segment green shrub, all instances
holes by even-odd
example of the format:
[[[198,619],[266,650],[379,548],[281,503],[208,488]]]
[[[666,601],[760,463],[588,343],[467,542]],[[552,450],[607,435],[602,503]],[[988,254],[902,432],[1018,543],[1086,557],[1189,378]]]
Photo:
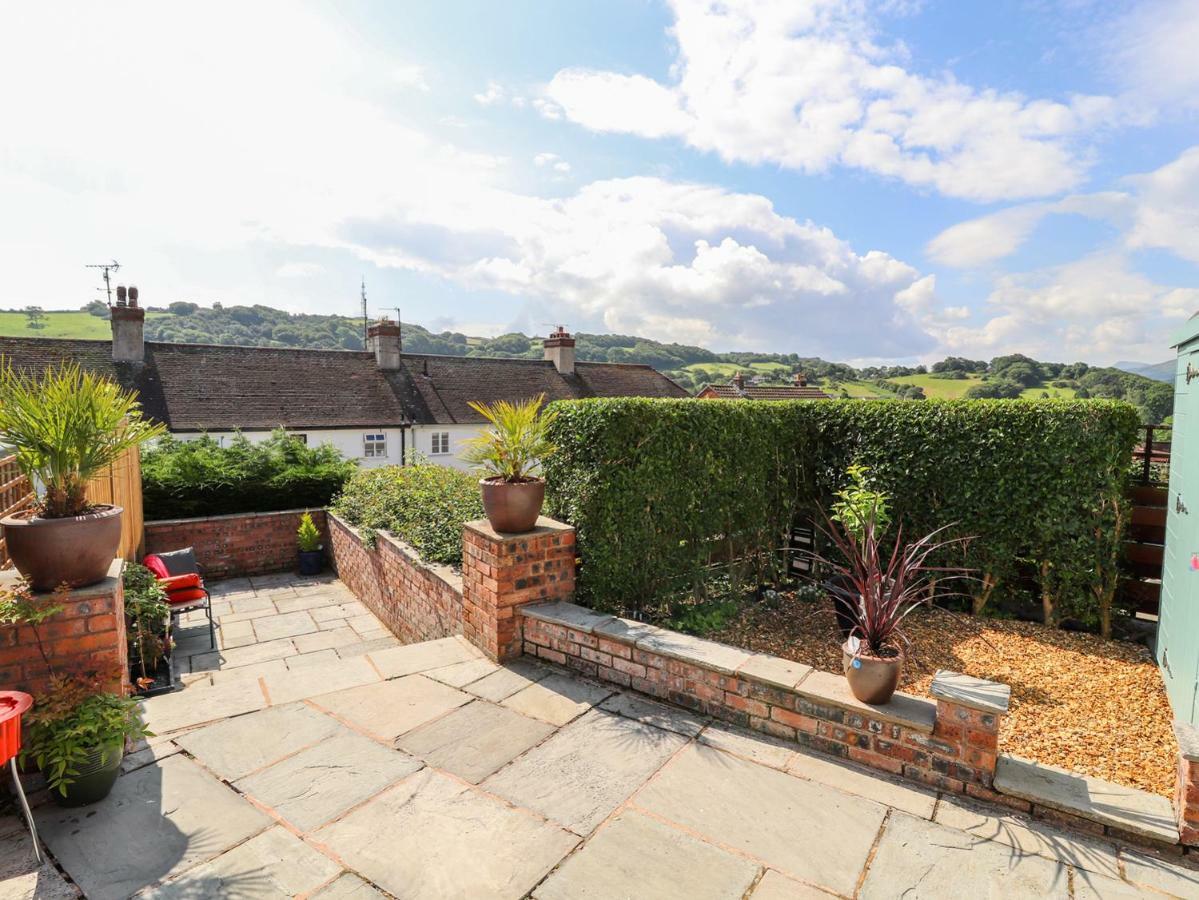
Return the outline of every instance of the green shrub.
[[[343,459],[335,447],[327,444],[311,447],[279,430],[264,442],[255,444],[238,434],[225,446],[206,436],[188,442],[167,437],[142,450],[144,513],[146,520],[206,516],[325,506],[357,469],[355,461]]]
[[[416,465],[383,467],[355,472],[331,507],[332,511],[360,530],[369,546],[374,544],[376,531],[385,530],[411,545],[427,560],[457,566],[462,563],[462,527],[465,522],[484,517],[477,476],[439,465]]]
[[[1094,584],[1113,584],[1124,471],[1137,435],[1136,409],[1117,401],[931,401],[903,404],[881,401],[778,402],[623,399],[597,399],[553,404],[559,414],[549,435],[560,451],[546,462],[549,513],[576,526],[582,559],[578,585],[579,597],[597,609],[634,612],[659,603],[700,582],[714,559],[748,559],[762,569],[777,564],[784,535],[798,512],[829,504],[851,464],[869,466],[871,486],[887,495],[893,518],[909,534],[923,534],[956,522],[952,535],[976,536],[951,563],[976,569],[981,579],[976,607],[1030,563],[1043,576],[1044,586],[1072,615],[1097,616]]]

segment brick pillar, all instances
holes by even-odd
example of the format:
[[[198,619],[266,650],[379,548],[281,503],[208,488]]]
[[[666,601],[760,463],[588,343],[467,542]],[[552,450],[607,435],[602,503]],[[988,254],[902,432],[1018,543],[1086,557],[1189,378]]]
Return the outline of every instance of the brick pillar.
[[[569,599],[573,594],[575,582],[575,531],[572,527],[543,516],[531,532],[512,535],[496,533],[485,519],[465,523],[463,535],[463,635],[495,661],[504,661],[522,655],[522,639],[517,608],[528,603]]]
[[[933,736],[940,745],[934,753],[932,761],[934,772],[940,772],[965,785],[974,785],[990,791],[994,778],[998,755],[998,735],[1003,716],[1007,713],[1010,701],[1010,686],[943,670],[936,673],[929,693],[938,701]]]
[[[1173,726],[1179,749],[1177,777],[1174,805],[1182,845],[1199,846],[1199,730],[1190,724],[1176,721]]]
[[[63,610],[36,627],[50,664],[58,674],[89,671],[114,671],[114,679],[106,686],[109,690],[127,695],[130,689],[122,578],[124,562],[118,559],[113,562],[106,578],[99,583],[73,590],[60,600]],[[0,626],[0,687],[25,691],[37,697],[48,685],[48,675],[32,626]],[[0,586],[11,589],[20,578],[13,569],[0,573]]]

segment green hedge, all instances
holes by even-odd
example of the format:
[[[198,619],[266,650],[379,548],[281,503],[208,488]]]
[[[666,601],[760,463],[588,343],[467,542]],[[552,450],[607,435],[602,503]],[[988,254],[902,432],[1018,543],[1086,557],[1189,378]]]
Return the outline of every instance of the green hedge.
[[[146,520],[194,517],[326,506],[357,467],[355,462],[345,460],[331,444],[311,447],[279,430],[267,440],[256,444],[237,434],[226,447],[207,436],[185,442],[167,437],[141,450],[144,513]]]
[[[870,467],[873,482],[890,495],[892,508],[907,533],[917,536],[954,522],[956,534],[976,536],[957,563],[977,570],[991,590],[1010,581],[1022,564],[1032,564],[1059,611],[1095,618],[1099,585],[1108,601],[1114,584],[1123,478],[1140,423],[1135,408],[1120,401],[929,401],[915,405],[876,401],[784,402],[606,399],[558,403],[552,437],[561,450],[546,463],[550,513],[576,526],[583,563],[579,579],[579,595],[596,609],[637,611],[700,582],[712,560],[772,555],[798,510],[816,510],[843,481],[846,467],[855,461]]]
[[[331,507],[332,511],[360,530],[368,544],[373,544],[377,530],[386,530],[413,546],[424,559],[460,567],[462,559],[462,527],[465,522],[484,517],[477,476],[440,466],[423,464],[406,466],[394,466],[358,471],[347,483]]]

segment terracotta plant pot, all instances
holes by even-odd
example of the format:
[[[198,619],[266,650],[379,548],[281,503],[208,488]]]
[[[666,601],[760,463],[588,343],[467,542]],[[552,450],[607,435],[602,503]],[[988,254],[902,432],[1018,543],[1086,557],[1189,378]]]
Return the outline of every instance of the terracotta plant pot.
[[[117,553],[121,538],[122,507],[101,505],[84,515],[64,518],[44,518],[26,513],[4,518],[2,523],[8,553],[16,569],[28,579],[35,591],[51,591],[63,583],[76,587],[92,584],[104,579]]]
[[[503,533],[523,533],[533,529],[543,506],[545,490],[545,480],[540,478],[524,482],[506,482],[497,478],[485,478],[480,481],[483,505],[487,519],[495,531]]]
[[[66,792],[65,796],[57,790],[51,792],[51,796],[58,805],[64,807],[77,807],[97,802],[103,799],[110,793],[119,773],[124,754],[124,741],[118,741],[109,745],[95,748],[90,751],[88,757],[77,766],[78,773],[65,788]]]
[[[850,638],[842,645],[845,674],[852,693],[861,702],[872,705],[881,705],[890,701],[898,686],[904,662],[904,655],[901,649],[894,647],[885,647],[883,656],[873,656],[862,650],[858,638]]]

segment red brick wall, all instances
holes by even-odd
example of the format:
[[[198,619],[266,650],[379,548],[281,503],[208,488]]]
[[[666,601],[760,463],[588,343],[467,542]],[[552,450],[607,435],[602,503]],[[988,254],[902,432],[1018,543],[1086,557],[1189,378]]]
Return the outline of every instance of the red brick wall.
[[[304,509],[274,512],[254,513],[187,519],[153,521],[145,523],[145,553],[154,553],[194,547],[198,561],[206,578],[214,579],[264,574],[296,569],[297,565],[296,532]],[[325,511],[321,509],[308,510],[321,533],[328,552],[328,534]]]
[[[357,531],[333,514],[328,515],[330,557],[340,579],[399,639],[407,643],[436,639],[463,633],[462,579],[448,567],[424,562],[414,549],[384,532],[378,533],[375,548],[366,547]]]
[[[125,626],[123,590],[121,579],[122,561],[117,560],[110,569],[108,577],[100,583],[71,591],[61,602],[63,610],[36,627],[50,665],[58,674],[93,671],[117,673],[108,690],[128,693],[130,687]],[[47,688],[49,677],[32,626],[0,626],[0,686],[37,695]],[[0,585],[11,587],[18,578],[12,570],[0,574]]]

